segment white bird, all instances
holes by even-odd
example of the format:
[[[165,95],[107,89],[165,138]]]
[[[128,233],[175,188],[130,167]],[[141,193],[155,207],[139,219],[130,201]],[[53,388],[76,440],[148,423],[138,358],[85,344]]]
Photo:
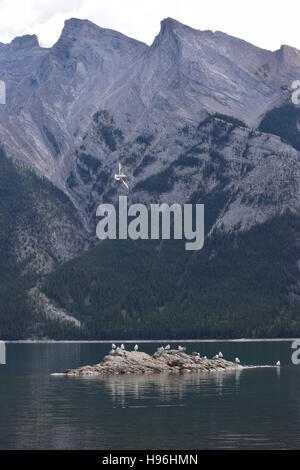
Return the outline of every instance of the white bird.
[[[223,356],[222,352],[219,352],[218,354],[219,358],[223,358]]]
[[[123,343],[121,345],[121,349],[124,350],[125,350],[125,347]]]
[[[205,356],[202,358],[206,360],[207,358],[207,356]]]
[[[235,359],[235,363],[238,363],[239,365],[240,361],[240,360],[237,356]]]
[[[114,344],[112,344],[112,350],[115,350],[116,349],[116,345]]]
[[[160,347],[156,350],[161,351],[165,350],[164,349],[164,347]]]
[[[280,367],[281,364],[280,361],[277,361],[276,364],[277,367]]]
[[[138,346],[137,343],[134,347],[134,351],[138,351]]]
[[[170,345],[168,344],[165,348],[165,350],[170,350]]]
[[[217,354],[212,358],[215,359],[219,359],[219,354]]]
[[[183,347],[179,345],[178,348],[179,351],[182,351],[184,348]]]
[[[129,184],[127,176],[124,173],[123,168],[120,162],[119,165],[119,173],[114,175],[114,177],[116,181],[120,181],[124,184],[128,191],[129,191]]]

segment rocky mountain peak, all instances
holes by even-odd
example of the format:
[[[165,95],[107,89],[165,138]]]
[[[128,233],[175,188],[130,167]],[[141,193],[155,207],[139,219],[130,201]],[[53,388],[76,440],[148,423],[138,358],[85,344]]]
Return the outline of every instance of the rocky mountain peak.
[[[299,69],[282,63],[291,64],[298,63],[299,51],[284,45],[277,54],[256,47],[244,41],[220,32],[199,31],[168,17],[161,22],[161,30],[151,47],[115,31],[102,28],[87,20],[72,18],[66,21],[60,39],[51,49],[30,49],[27,54],[13,54],[10,47],[0,47],[0,69],[6,70],[8,87],[15,87],[10,104],[5,110],[6,116],[10,113],[10,126],[0,122],[0,138],[15,157],[39,170],[85,209],[87,198],[97,200],[102,190],[97,181],[112,171],[98,168],[114,164],[118,158],[130,162],[133,168],[141,164],[140,175],[149,176],[154,170],[148,162],[158,160],[158,169],[186,145],[185,139],[190,140],[189,126],[198,124],[210,114],[218,113],[236,118],[255,128],[259,124],[263,115],[277,103],[287,99],[283,86],[299,78]],[[36,35],[15,39],[14,44],[38,44]],[[179,127],[185,129],[187,135],[179,147],[172,142],[178,142]],[[91,181],[98,192],[91,196]],[[142,163],[143,152],[147,148],[146,161]],[[109,121],[102,119],[109,112]],[[103,117],[95,121],[94,116]],[[15,55],[19,61],[16,67]]]
[[[168,18],[163,19],[160,24],[160,30],[159,34],[155,37],[154,43],[160,43],[166,38],[180,35],[180,33],[184,34],[186,32],[196,32],[200,33],[200,31],[195,30],[192,28],[172,18],[168,17]]]
[[[61,35],[60,39],[71,35],[74,36],[78,36],[91,35],[94,33],[98,33],[101,31],[105,31],[104,29],[88,20],[73,18],[65,20],[63,29]]]
[[[162,56],[171,54],[176,63],[179,53],[180,55],[180,36],[184,35],[184,29],[189,27],[182,24],[176,20],[168,17],[162,20],[160,24],[160,30],[158,34],[155,38],[150,48],[150,55],[153,51],[156,55],[156,50]]]
[[[276,51],[277,54],[281,62],[285,67],[296,68],[300,68],[300,50],[297,49],[293,47],[286,45],[282,45],[278,51]]]
[[[167,17],[161,21],[161,33],[163,33],[167,31],[172,31],[177,28],[180,28],[185,27],[183,24],[176,20],[170,17]]]
[[[86,19],[71,18],[64,21],[64,27],[62,31],[61,35],[58,41],[59,43],[65,40],[76,39],[77,42],[83,39],[89,40],[89,39],[114,38],[130,41],[139,44],[143,44],[142,42],[132,39],[121,33],[112,29],[106,28],[101,27]]]
[[[37,35],[31,35],[27,34],[19,37],[14,38],[9,45],[11,47],[16,50],[19,49],[29,49],[37,47],[40,47]]]

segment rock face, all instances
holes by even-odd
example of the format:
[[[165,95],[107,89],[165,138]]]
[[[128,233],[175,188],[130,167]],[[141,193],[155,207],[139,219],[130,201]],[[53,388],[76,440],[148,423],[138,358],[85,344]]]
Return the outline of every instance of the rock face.
[[[37,313],[41,312],[48,319],[53,320],[57,320],[66,324],[67,323],[77,328],[81,328],[83,326],[81,322],[74,317],[70,316],[67,312],[62,309],[60,309],[53,305],[49,299],[43,293],[39,291],[38,287],[35,287],[29,291],[29,295],[32,305]]]
[[[220,32],[198,31],[168,17],[161,24],[161,30],[150,47],[114,31],[102,28],[86,20],[71,19],[66,22],[60,38],[52,48],[46,49],[39,46],[36,36],[24,36],[0,47],[0,70],[7,87],[7,105],[0,108],[0,138],[9,155],[32,167],[66,193],[77,209],[86,226],[94,231],[96,206],[102,202],[116,201],[119,190],[113,178],[119,160],[123,163],[129,177],[134,198],[140,202],[152,202],[158,195],[162,202],[186,202],[195,195],[210,196],[222,184],[229,202],[215,224],[229,232],[235,228],[246,229],[290,208],[299,210],[299,185],[300,163],[299,152],[275,136],[254,134],[251,127],[257,127],[266,111],[290,99],[290,84],[300,76],[300,52],[286,45],[276,52],[267,51]],[[218,121],[206,123],[207,115],[219,113],[243,120],[247,126],[242,127]]]
[[[241,365],[222,359],[211,359],[201,358],[196,352],[191,355],[187,354],[182,350],[181,351],[172,349],[168,350],[157,350],[153,356],[140,351],[128,351],[119,349],[113,350],[105,357],[101,363],[91,366],[86,366],[76,369],[67,370],[64,375],[71,376],[86,376],[130,374],[161,373],[165,373],[204,372],[232,369],[242,369]]]
[[[121,161],[130,182],[129,203],[205,203],[207,241],[214,235],[224,237],[245,233],[259,224],[263,224],[290,211],[295,218],[300,215],[300,116],[291,104],[291,125],[286,122],[286,112],[267,120],[268,126],[260,126],[269,114],[291,103],[291,83],[300,78],[300,51],[285,45],[275,52],[264,50],[221,32],[198,31],[168,17],[161,24],[161,30],[150,46],[85,20],[67,19],[59,41],[51,48],[41,48],[35,35],[16,38],[9,44],[0,44],[0,79],[6,83],[6,105],[0,105],[0,141],[9,156],[15,160],[19,185],[26,189],[17,192],[11,174],[3,184],[3,171],[0,171],[0,239],[3,227],[8,227],[6,213],[16,229],[10,243],[13,248],[13,263],[25,273],[43,274],[57,269],[57,265],[76,257],[95,243],[96,209],[100,203],[116,203],[124,190],[113,178]],[[104,281],[106,273],[96,282],[99,274],[96,268],[82,292],[81,305],[77,295],[56,295],[59,283],[67,290],[66,281],[55,282],[48,300],[58,302],[58,310],[50,307],[51,317],[61,317],[62,307],[69,311],[67,318],[78,316],[83,324],[94,316],[90,333],[97,336],[96,330],[111,314],[105,302],[95,309],[92,302],[98,303],[97,289]],[[140,289],[138,301],[125,294],[112,314],[119,316],[119,306],[125,304],[120,315],[135,308],[140,321],[145,307],[145,296]],[[192,312],[202,303],[189,293],[179,299],[177,304]],[[36,191],[32,189],[23,170],[24,165],[43,177]],[[291,291],[295,300],[300,282],[298,273],[287,281],[286,292]],[[173,283],[178,292],[187,271],[183,265]],[[7,244],[0,242],[0,267],[6,258]],[[152,307],[163,313],[166,299],[162,298]],[[184,280],[201,279],[201,268]],[[253,298],[251,294],[245,301],[247,316]],[[21,203],[26,203],[26,215],[20,209],[16,220],[16,208],[22,207]],[[294,268],[299,257],[298,246],[293,255]],[[78,278],[72,272],[68,277],[73,285]],[[220,252],[216,248],[209,259],[218,258]],[[51,191],[41,187],[50,182],[54,185]],[[44,302],[47,319],[50,305]],[[288,273],[294,272],[290,267],[281,271]],[[119,263],[120,255],[110,261]],[[218,311],[213,303],[210,313]],[[15,209],[10,200],[16,197]],[[249,334],[258,329],[255,323]],[[99,264],[106,263],[101,254]],[[87,270],[93,269],[89,260]],[[280,298],[278,313],[282,311]]]

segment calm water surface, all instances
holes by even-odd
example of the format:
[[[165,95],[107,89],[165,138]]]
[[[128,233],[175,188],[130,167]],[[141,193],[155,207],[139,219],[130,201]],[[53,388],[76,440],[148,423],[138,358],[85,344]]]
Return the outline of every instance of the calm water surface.
[[[240,372],[225,372],[196,375],[192,374],[176,377],[162,376],[112,377],[107,379],[95,378],[70,378],[49,375],[70,368],[99,362],[109,350],[109,345],[85,343],[43,344],[7,344],[7,366],[0,366],[0,449],[151,449],[282,448],[300,448],[300,366],[291,365],[291,342],[224,342],[206,343],[187,343],[187,352],[200,351],[202,355],[211,356],[221,350],[226,358],[233,359],[238,355],[243,364],[273,364],[280,358],[282,368],[257,368],[244,370]],[[140,350],[153,353],[159,344],[140,344]]]

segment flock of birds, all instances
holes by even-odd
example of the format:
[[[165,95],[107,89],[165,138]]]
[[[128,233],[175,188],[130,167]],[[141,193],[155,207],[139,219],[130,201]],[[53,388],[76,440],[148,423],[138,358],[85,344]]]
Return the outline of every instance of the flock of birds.
[[[112,350],[125,350],[125,345],[122,343],[120,347],[118,347],[114,344],[112,344]],[[134,351],[138,351],[138,346],[137,343],[134,347]]]
[[[119,347],[114,344],[112,344],[112,350],[124,350],[126,349],[124,344],[122,343]],[[169,344],[164,347],[163,346],[159,348],[158,347],[158,351],[169,350],[172,348]],[[224,357],[221,351],[219,353],[215,355],[212,359],[216,360],[217,359],[221,359]],[[134,351],[138,351],[139,347],[136,343],[133,349]],[[183,351],[186,349],[185,348],[179,345],[178,348],[179,351]],[[235,359],[235,363],[240,364],[240,360],[237,356]],[[276,364],[277,367],[280,367],[281,365],[280,361],[277,361]],[[196,357],[201,358],[200,353],[199,354],[198,352]],[[204,356],[203,359],[207,359],[207,356]]]

